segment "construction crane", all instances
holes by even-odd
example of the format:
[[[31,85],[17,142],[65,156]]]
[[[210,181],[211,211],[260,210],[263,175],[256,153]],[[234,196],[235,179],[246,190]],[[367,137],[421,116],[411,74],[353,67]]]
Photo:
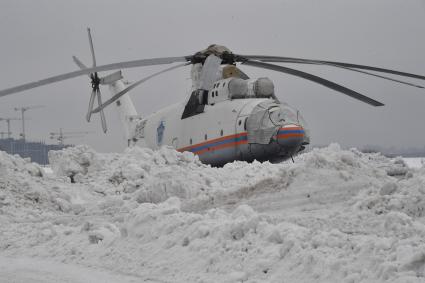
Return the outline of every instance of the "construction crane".
[[[19,118],[1,118],[0,116],[0,121],[6,121],[7,125],[7,132],[1,132],[3,133],[2,136],[2,140],[4,136],[4,133],[6,133],[9,140],[11,138],[11,134],[12,134],[11,130],[10,121],[13,120],[22,120]]]
[[[4,139],[4,135],[9,133],[7,132],[1,131],[0,133],[1,139]]]
[[[87,134],[93,133],[89,131],[78,131],[64,132],[61,127],[59,131],[60,132],[51,132],[50,135],[50,139],[55,139],[57,140],[59,145],[64,145],[64,140],[70,138],[79,138],[83,137]]]
[[[21,111],[22,129],[21,137],[24,142],[26,137],[25,134],[25,121],[24,114],[27,110],[39,108],[46,107],[43,105],[38,105],[34,106],[30,106],[20,107],[15,107],[14,110],[17,111]]]

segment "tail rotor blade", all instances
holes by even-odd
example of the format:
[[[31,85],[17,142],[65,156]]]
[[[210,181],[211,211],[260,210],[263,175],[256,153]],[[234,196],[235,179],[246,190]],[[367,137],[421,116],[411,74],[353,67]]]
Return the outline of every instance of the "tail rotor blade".
[[[103,132],[105,133],[107,132],[107,128],[105,115],[103,110],[101,110],[100,113],[102,128]]]
[[[87,28],[89,41],[91,52],[92,53],[93,67],[96,67],[96,60],[94,50],[93,43],[92,39],[91,32],[90,28]]]
[[[95,98],[96,94],[96,92],[94,91],[92,91],[89,102],[88,111],[86,115],[86,119],[89,123],[90,121],[90,120],[93,108]]]
[[[100,112],[100,113],[102,128],[103,132],[105,133],[107,132],[107,128],[105,115],[103,109]],[[97,91],[98,105],[100,106],[102,105],[101,92],[99,91]]]
[[[75,56],[72,56],[74,63],[82,70],[83,70],[87,69],[87,67],[84,63]]]

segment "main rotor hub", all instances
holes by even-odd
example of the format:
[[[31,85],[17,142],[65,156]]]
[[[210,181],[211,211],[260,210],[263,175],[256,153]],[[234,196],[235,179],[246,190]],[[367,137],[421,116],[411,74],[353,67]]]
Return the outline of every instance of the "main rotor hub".
[[[212,44],[207,48],[196,53],[190,58],[190,61],[194,64],[199,63],[204,64],[204,63],[206,59],[209,55],[214,55],[222,59],[222,60],[221,64],[234,65],[238,62],[243,61],[243,58],[240,58],[240,56],[234,55],[231,51],[231,50],[224,46],[220,45]]]

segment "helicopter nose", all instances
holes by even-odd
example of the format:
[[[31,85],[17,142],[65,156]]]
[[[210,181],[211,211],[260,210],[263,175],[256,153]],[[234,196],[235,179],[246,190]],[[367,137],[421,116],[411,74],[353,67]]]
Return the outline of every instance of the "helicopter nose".
[[[285,125],[279,129],[277,136],[277,141],[280,146],[287,148],[297,148],[302,145],[304,140],[305,134],[304,128],[298,125]]]

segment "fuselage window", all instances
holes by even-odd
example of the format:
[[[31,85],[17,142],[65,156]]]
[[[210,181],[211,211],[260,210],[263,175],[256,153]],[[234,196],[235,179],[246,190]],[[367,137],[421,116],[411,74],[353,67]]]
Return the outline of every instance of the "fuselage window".
[[[225,81],[223,84],[223,88],[225,85]]]
[[[190,145],[192,145],[192,138],[190,138]]]
[[[223,136],[223,132],[224,134],[223,129],[221,129],[220,134],[222,136]]]
[[[206,141],[207,139],[207,135],[206,133],[204,137],[205,139]]]
[[[247,125],[246,127],[247,122],[247,118],[245,118],[244,125],[244,129],[246,132],[247,127],[246,129]]]
[[[241,125],[241,120],[239,120],[238,123],[238,125]]]

